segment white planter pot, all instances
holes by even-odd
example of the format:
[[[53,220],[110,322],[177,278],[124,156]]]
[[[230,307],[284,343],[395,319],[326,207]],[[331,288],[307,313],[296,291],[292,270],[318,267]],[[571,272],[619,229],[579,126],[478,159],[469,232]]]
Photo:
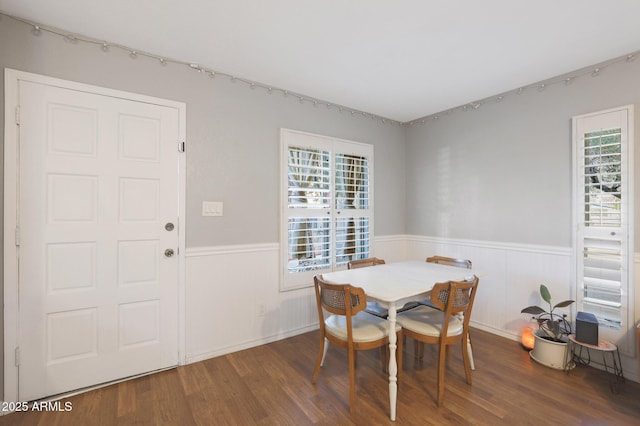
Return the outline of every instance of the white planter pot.
[[[548,367],[561,370],[565,369],[571,365],[571,356],[568,343],[564,342],[555,342],[539,337],[537,331],[533,333],[535,338],[534,349],[530,353],[530,357],[539,363]]]

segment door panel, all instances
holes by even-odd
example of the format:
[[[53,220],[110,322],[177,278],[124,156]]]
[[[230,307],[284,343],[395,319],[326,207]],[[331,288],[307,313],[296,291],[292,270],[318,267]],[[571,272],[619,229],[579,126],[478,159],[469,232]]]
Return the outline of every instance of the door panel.
[[[178,221],[178,169],[179,111],[175,108],[20,80],[19,93],[20,103],[18,225],[20,232],[19,259],[19,400],[31,400],[178,364],[178,258],[164,256],[165,248],[178,249],[178,230],[166,231],[163,224]]]

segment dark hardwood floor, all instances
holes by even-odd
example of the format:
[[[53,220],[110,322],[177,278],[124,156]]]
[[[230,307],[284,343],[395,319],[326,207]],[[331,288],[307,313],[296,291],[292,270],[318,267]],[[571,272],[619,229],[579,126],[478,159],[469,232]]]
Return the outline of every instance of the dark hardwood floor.
[[[376,425],[395,424],[389,420],[388,381],[381,368],[378,350],[359,353],[357,369],[356,407],[353,414],[349,414],[346,352],[332,346],[316,386],[311,383],[318,342],[318,332],[312,332],[274,343],[108,386],[61,400],[61,408],[73,408],[65,412],[38,411],[19,412],[0,417],[0,424],[7,425],[245,425]],[[414,362],[412,341],[405,346],[405,363],[399,388],[396,425],[640,425],[640,384],[629,380],[618,386],[618,394],[613,394],[609,388],[615,376],[590,367],[578,366],[569,373],[550,369],[533,362],[518,343],[478,330],[472,330],[476,369],[473,373],[473,386],[466,385],[459,349],[452,348],[446,375],[446,388],[443,406],[438,408],[435,402],[435,350],[427,347],[423,362]]]

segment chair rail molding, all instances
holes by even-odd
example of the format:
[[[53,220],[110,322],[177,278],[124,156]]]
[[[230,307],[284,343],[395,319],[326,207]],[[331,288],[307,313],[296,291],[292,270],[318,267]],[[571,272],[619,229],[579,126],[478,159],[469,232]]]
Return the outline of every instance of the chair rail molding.
[[[571,247],[540,245],[518,243],[486,241],[482,240],[476,240],[460,239],[440,237],[423,236],[407,235],[407,242],[421,243],[440,244],[452,246],[467,247],[473,247],[489,249],[504,250],[535,253],[552,254],[562,256],[571,256]]]
[[[191,247],[186,249],[185,257],[212,256],[226,254],[235,254],[278,251],[280,246],[278,243],[263,243],[259,244],[230,245],[220,246]]]

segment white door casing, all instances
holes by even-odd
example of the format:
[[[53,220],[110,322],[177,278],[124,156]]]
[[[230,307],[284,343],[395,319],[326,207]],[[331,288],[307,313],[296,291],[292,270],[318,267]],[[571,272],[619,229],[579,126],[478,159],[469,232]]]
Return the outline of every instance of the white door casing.
[[[7,103],[16,102],[16,133],[6,132],[5,144],[17,144],[5,152],[6,165],[5,184],[5,224],[5,241],[5,304],[17,304],[5,312],[5,330],[15,326],[15,333],[5,332],[5,400],[31,400],[176,365],[183,347],[182,321],[184,232],[177,221],[184,213],[184,155],[178,152],[178,142],[184,140],[184,104],[72,83],[8,70],[6,75]],[[165,249],[173,249],[173,256],[165,256]]]

